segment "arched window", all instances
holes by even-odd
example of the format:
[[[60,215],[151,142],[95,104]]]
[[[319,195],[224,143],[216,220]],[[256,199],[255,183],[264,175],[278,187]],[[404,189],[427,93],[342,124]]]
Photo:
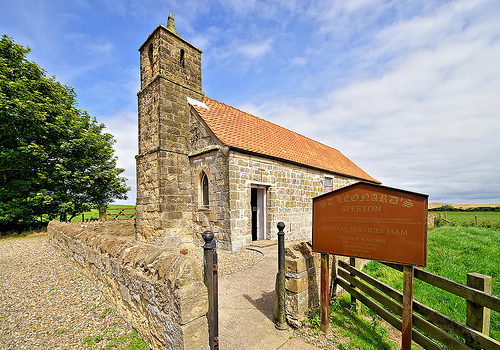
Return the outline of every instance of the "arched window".
[[[207,175],[202,171],[201,181],[202,197],[202,203],[204,207],[209,207],[209,184]]]

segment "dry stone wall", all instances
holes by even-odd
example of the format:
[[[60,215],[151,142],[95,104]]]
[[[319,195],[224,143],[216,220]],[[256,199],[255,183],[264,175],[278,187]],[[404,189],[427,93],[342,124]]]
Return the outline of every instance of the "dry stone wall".
[[[48,234],[51,244],[58,247],[76,262],[87,275],[96,282],[105,295],[115,306],[119,314],[145,338],[153,349],[208,349],[208,330],[206,314],[208,310],[208,298],[201,268],[189,254],[185,255],[186,251],[172,248],[166,248],[135,241],[133,231],[129,229],[134,223],[121,221],[86,224],[51,222],[48,227]]]

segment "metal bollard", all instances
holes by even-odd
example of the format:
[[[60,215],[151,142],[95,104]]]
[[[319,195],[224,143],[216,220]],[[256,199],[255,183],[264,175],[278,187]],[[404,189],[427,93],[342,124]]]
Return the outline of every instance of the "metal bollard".
[[[285,252],[284,237],[285,233],[283,231],[286,225],[282,222],[280,222],[276,225],[279,231],[277,235],[278,235],[278,280],[277,287],[278,309],[278,313],[276,322],[275,327],[279,330],[284,330],[288,328],[285,318]]]
[[[208,291],[209,311],[208,309],[209,335],[209,344],[211,350],[215,350],[219,349],[218,324],[218,264],[216,248],[216,241],[214,238],[214,234],[210,231],[205,231],[202,235],[205,242],[204,249],[204,278]]]

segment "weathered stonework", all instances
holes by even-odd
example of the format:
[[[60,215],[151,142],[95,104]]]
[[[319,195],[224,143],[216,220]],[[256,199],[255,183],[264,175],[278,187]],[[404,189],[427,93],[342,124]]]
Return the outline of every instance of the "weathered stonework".
[[[286,300],[285,309],[287,322],[294,327],[297,328],[301,326],[301,321],[306,318],[308,309],[313,308],[318,308],[320,300],[320,283],[321,261],[321,253],[313,252],[311,241],[302,241],[289,244],[285,251],[285,288]],[[349,257],[330,255],[330,260],[329,271],[337,267],[337,260],[349,261]],[[362,269],[370,260],[360,259],[360,265]],[[340,286],[336,286],[338,293],[343,290]]]
[[[207,290],[204,284],[201,268],[192,257],[180,253],[179,249],[161,247],[135,241],[133,231],[129,229],[132,222],[120,221],[85,224],[79,223],[70,223],[50,222],[48,228],[49,242],[58,247],[75,261],[85,274],[95,281],[106,297],[115,305],[117,312],[145,338],[153,349],[208,349],[208,328],[206,314],[208,310],[208,301]]]
[[[276,224],[280,221],[285,222],[287,238],[293,240],[311,237],[312,198],[325,192],[325,177],[332,178],[332,190],[354,183],[357,179],[255,154],[239,149],[230,148],[219,140],[193,107],[188,103],[203,104],[201,77],[201,51],[180,37],[173,24],[173,19],[169,18],[168,27],[158,26],[140,48],[141,90],[138,94],[139,138],[139,153],[136,158],[137,166],[137,207],[136,224],[137,238],[141,241],[163,246],[202,244],[201,235],[204,230],[211,230],[215,233],[219,247],[234,251],[246,246],[252,241],[252,217],[251,196],[252,188],[258,188],[261,201],[259,208],[258,239],[276,239]],[[202,176],[208,179],[208,192],[209,204],[202,203]]]
[[[285,274],[286,278],[285,283],[285,306],[287,323],[295,327],[300,327],[300,323],[307,315],[308,308],[316,308],[319,306],[320,286],[320,254],[312,252],[311,246],[306,242],[299,242],[285,249]]]
[[[290,164],[285,162],[242,153],[230,150],[229,157],[229,178],[231,222],[231,233],[232,249],[237,250],[251,243],[251,221],[250,192],[251,186],[260,186],[266,188],[267,199],[266,239],[277,239],[276,224],[281,221],[285,223],[286,240],[296,240],[311,237],[312,219],[312,198],[324,193],[324,187],[325,175],[333,178],[333,190],[352,184],[358,180],[331,174],[317,170]]]
[[[141,90],[138,94],[139,138],[139,154],[137,158],[137,217],[136,221],[138,238],[146,242],[168,245],[193,242],[192,231],[193,222],[192,211],[192,186],[190,164],[188,156],[190,133],[190,107],[185,97],[189,97],[198,100],[203,98],[201,87],[201,51],[162,26],[158,26],[140,48],[141,76]]]
[[[435,223],[437,216],[437,214],[428,214],[427,219],[427,228],[429,229],[433,229],[435,227]]]

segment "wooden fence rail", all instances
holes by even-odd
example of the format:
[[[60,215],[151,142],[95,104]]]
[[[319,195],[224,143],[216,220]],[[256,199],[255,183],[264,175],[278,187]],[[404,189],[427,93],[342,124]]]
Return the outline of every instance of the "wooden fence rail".
[[[107,209],[106,212],[106,216],[108,220],[117,220],[120,218],[128,219],[132,219],[136,217],[136,213],[135,209],[127,208],[118,208],[116,209]],[[133,210],[133,212],[129,211]]]
[[[483,349],[487,350],[500,348],[500,342],[468,326],[450,318],[423,304],[414,300],[413,305],[414,313],[412,319],[413,324],[412,339],[426,349],[445,349],[443,345],[451,349]],[[399,291],[370,276],[345,262],[339,260],[335,283],[339,285],[354,297],[363,303],[392,325],[400,330],[402,326],[401,318],[403,295]],[[451,292],[484,307],[497,311],[500,307],[500,299],[496,297],[423,270],[415,268],[415,277],[420,279],[437,287]],[[401,271],[403,266],[393,264],[386,264]]]

